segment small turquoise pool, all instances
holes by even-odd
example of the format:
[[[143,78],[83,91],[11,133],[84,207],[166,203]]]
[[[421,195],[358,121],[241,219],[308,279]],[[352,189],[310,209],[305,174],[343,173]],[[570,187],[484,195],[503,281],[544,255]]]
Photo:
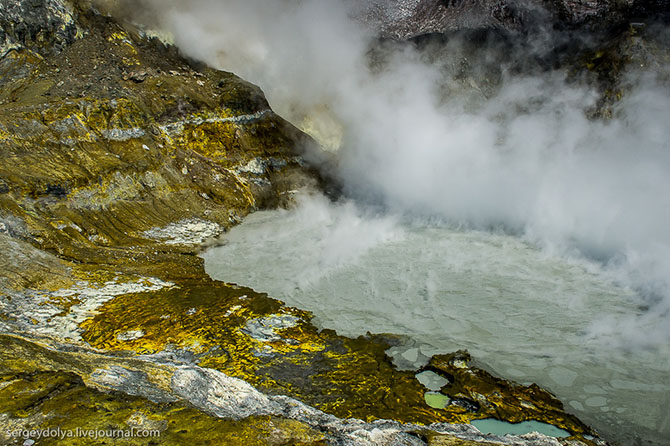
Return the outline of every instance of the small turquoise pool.
[[[521,435],[533,432],[537,432],[549,436],[562,438],[570,436],[570,433],[553,425],[533,420],[519,423],[511,423],[494,419],[473,420],[471,424],[484,434],[491,434],[503,436],[507,434],[516,435]]]

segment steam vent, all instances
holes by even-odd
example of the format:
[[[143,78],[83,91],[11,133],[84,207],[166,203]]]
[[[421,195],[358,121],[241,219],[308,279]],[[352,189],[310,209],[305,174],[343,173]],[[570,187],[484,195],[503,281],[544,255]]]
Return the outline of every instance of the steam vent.
[[[670,37],[667,0],[587,1],[263,0],[0,0],[0,445],[390,445],[661,446],[670,444],[670,280],[670,174]]]

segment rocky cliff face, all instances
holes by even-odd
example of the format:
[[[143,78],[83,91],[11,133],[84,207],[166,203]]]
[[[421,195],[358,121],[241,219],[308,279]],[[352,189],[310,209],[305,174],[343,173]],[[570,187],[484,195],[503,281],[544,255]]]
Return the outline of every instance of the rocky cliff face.
[[[0,54],[4,55],[12,49],[16,50],[29,48],[43,55],[56,54],[80,37],[83,30],[79,28],[74,16],[72,6],[61,2],[50,0],[35,0],[22,2],[1,1],[0,5],[2,12],[0,16]]]
[[[466,423],[471,419],[492,417],[511,421],[542,420],[568,430],[575,437],[560,441],[537,435],[514,439],[515,444],[603,444],[600,440],[587,440],[591,429],[564,411],[561,402],[540,388],[515,385],[469,365],[467,354],[434,358],[430,369],[451,381],[443,388],[444,404],[436,408],[426,404],[425,390],[411,371],[398,371],[384,352],[395,339],[368,337],[351,340],[311,326],[309,313],[292,308],[248,288],[212,281],[204,272],[201,260],[194,255],[200,247],[255,209],[287,204],[294,190],[319,181],[300,156],[312,141],[273,112],[259,89],[229,73],[212,70],[181,57],[176,49],[99,13],[86,3],[60,0],[0,0],[0,418],[5,429],[0,434],[2,444],[23,444],[21,429],[138,429],[159,432],[152,444],[408,444],[496,444],[504,440],[482,435]],[[39,444],[88,444],[89,438],[42,438]],[[146,438],[136,437],[123,444],[146,444]]]
[[[406,39],[425,34],[446,32],[466,29],[493,28],[514,31],[527,31],[537,27],[576,27],[599,29],[628,24],[630,20],[646,18],[666,14],[670,5],[666,0],[585,0],[581,1],[565,0],[374,0],[359,12],[362,18],[375,26],[384,34],[391,37]]]

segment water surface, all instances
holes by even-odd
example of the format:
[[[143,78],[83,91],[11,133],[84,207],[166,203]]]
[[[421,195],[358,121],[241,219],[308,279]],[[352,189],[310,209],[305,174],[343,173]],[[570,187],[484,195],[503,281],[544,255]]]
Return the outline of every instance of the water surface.
[[[663,444],[670,431],[670,366],[667,352],[622,349],[619,343],[594,335],[590,327],[608,318],[642,312],[634,291],[616,284],[596,263],[551,255],[518,238],[507,235],[454,228],[441,223],[410,221],[391,216],[366,214],[351,203],[332,205],[321,197],[302,201],[297,210],[258,212],[223,237],[225,244],[204,253],[206,271],[214,278],[250,286],[315,314],[315,324],[351,337],[369,332],[408,335],[407,345],[390,350],[400,367],[418,367],[434,354],[466,348],[493,373],[524,383],[536,382],[552,391],[565,402],[567,409],[624,444],[638,436]]]

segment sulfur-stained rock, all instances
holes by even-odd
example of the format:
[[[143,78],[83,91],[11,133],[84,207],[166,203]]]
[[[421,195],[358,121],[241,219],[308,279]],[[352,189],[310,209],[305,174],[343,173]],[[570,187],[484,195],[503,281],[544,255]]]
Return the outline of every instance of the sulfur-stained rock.
[[[376,445],[476,444],[495,445],[512,443],[519,446],[549,446],[589,444],[576,439],[555,439],[537,434],[520,437],[509,437],[499,442],[495,437],[483,435],[470,425],[441,423],[424,426],[380,420],[367,423],[354,419],[341,419],[324,413],[285,396],[264,395],[243,381],[234,379],[214,370],[183,364],[153,363],[145,358],[116,357],[88,350],[56,351],[19,338],[0,335],[0,345],[5,353],[0,359],[4,372],[0,376],[0,418],[9,428],[4,435],[26,429],[60,428],[64,430],[126,430],[130,428],[161,431],[155,444],[171,444],[178,441],[196,441],[203,444],[224,444],[228,441],[241,441],[245,444],[307,444]],[[72,438],[70,443],[45,443],[50,444],[87,444],[88,438]],[[233,414],[224,419],[211,417],[231,410]],[[127,444],[125,438],[108,440],[112,444]],[[160,389],[171,389],[173,394],[160,393]],[[232,420],[247,415],[242,421]],[[181,394],[184,398],[175,398],[174,394]]]
[[[120,393],[105,393],[86,387],[79,377],[71,373],[57,372],[36,372],[13,375],[0,375],[0,406],[3,412],[0,416],[4,426],[0,434],[3,444],[25,444],[30,431],[39,431],[42,436],[39,440],[40,445],[88,445],[92,444],[169,445],[182,445],[186,439],[196,435],[198,444],[209,445],[236,444],[255,445],[323,445],[323,434],[300,422],[277,417],[265,416],[252,417],[243,421],[225,420],[208,415],[184,403],[153,403],[145,399]],[[274,432],[281,432],[281,436],[273,437]]]
[[[514,423],[530,420],[542,421],[564,429],[574,434],[592,434],[589,428],[575,417],[566,413],[561,402],[554,395],[534,384],[522,386],[494,376],[483,370],[470,365],[471,358],[467,351],[460,351],[446,355],[433,356],[425,369],[436,373],[448,379],[449,383],[442,387],[441,392],[450,398],[449,406],[457,406],[473,414],[477,418],[494,418]]]

